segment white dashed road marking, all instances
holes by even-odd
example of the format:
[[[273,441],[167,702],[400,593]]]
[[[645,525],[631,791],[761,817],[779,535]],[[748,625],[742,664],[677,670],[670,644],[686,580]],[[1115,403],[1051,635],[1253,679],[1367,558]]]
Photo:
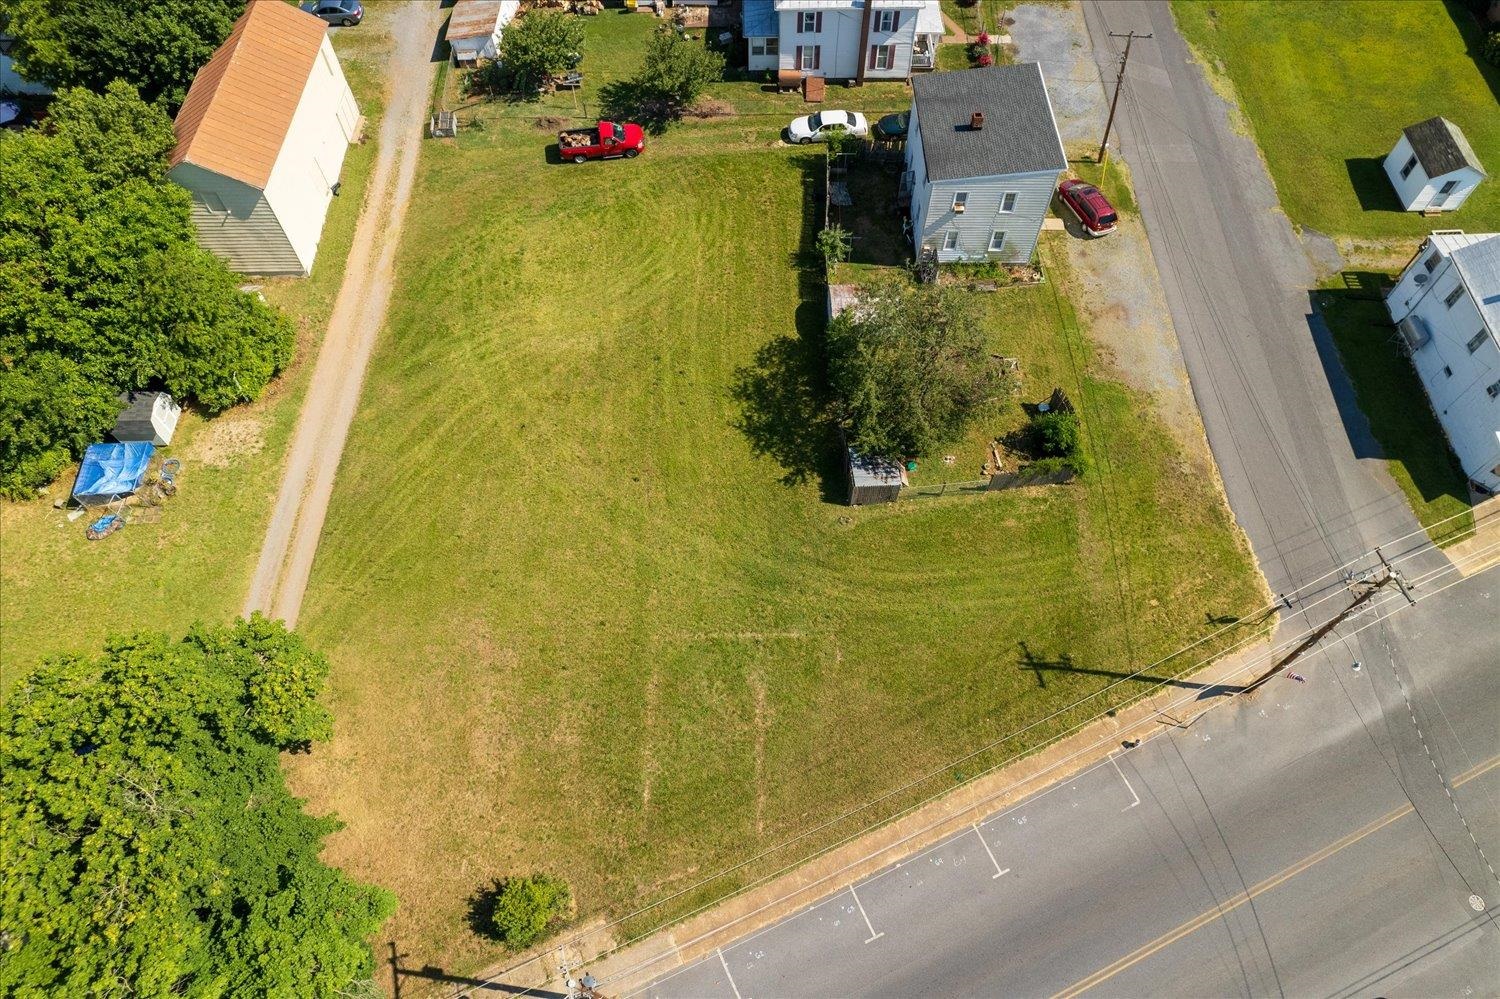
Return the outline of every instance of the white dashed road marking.
[[[992,875],[992,879],[996,879],[1009,872],[1010,869],[1002,869],[991,848],[979,827],[978,823],[974,823],[973,827],[996,869],[996,873]]]
[[[1121,810],[1122,811],[1128,810],[1140,804],[1140,800],[1133,787],[1123,773],[1112,753],[1108,757],[1122,780],[1134,799],[1132,803]]]
[[[727,979],[733,991],[735,999],[742,999],[741,995],[734,981],[728,965],[722,953],[722,949],[716,949],[719,958]]]
[[[856,893],[853,884],[849,888],[851,895],[855,901],[871,935],[868,939],[864,941],[867,944],[883,936],[883,932],[877,933],[874,929],[866,912]]]

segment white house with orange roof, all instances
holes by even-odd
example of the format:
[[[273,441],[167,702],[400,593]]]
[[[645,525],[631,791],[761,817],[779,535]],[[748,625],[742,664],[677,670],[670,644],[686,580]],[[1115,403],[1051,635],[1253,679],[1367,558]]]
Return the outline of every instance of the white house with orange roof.
[[[339,176],[348,146],[356,138],[361,124],[358,108],[327,35],[326,23],[280,0],[253,0],[218,50],[198,72],[175,121],[177,144],[171,155],[169,177],[189,191],[199,244],[242,273],[264,275],[305,275],[311,272],[329,205],[338,192]]]

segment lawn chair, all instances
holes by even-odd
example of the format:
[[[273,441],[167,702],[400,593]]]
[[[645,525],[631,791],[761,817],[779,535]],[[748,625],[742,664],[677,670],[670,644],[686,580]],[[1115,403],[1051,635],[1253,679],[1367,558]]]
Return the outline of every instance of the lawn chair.
[[[572,71],[553,79],[554,90],[577,90],[582,87],[584,80],[583,72]]]

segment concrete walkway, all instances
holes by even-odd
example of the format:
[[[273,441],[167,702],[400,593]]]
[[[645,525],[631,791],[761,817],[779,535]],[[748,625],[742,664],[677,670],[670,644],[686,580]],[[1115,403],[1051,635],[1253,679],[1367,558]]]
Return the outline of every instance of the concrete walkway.
[[[445,14],[435,2],[402,3],[390,27],[396,44],[387,69],[389,104],[379,132],[379,147],[366,202],[358,222],[343,281],[295,431],[283,479],[244,606],[245,615],[255,611],[296,624],[347,434],[356,410],[365,370],[389,303],[395,256],[413,183],[434,74],[433,45]]]

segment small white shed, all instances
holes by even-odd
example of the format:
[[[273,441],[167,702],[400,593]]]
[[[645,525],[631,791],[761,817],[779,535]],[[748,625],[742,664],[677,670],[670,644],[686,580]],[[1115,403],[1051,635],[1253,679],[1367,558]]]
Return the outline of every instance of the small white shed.
[[[1487,175],[1463,133],[1456,125],[1439,115],[1406,128],[1383,164],[1404,210],[1430,213],[1455,210]]]
[[[453,60],[460,64],[469,64],[481,59],[498,59],[500,43],[504,29],[515,17],[519,9],[519,0],[457,0],[451,14],[446,34]]]
[[[241,273],[306,275],[311,271],[328,209],[337,192],[345,152],[361,128],[359,110],[321,20],[279,0],[253,0],[231,30],[229,37],[197,73],[175,121],[177,144],[170,157],[169,177],[189,191],[198,243]]]
[[[170,445],[180,418],[181,408],[166,392],[136,392],[123,395],[120,401],[125,404],[110,435],[120,443],[147,442],[157,446]]]

